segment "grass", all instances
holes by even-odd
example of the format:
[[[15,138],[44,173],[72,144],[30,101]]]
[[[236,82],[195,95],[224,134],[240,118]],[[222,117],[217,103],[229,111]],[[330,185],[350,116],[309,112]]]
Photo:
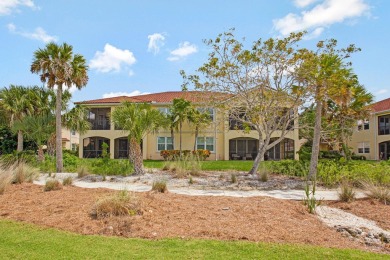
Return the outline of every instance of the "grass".
[[[128,239],[113,237],[79,235],[53,229],[42,228],[29,224],[19,223],[7,220],[0,220],[0,259],[388,259],[389,255],[384,255],[350,249],[334,249],[311,246],[298,245],[244,242],[238,241],[234,242],[190,239],[186,240],[174,239],[153,240],[137,239]]]
[[[164,193],[168,191],[167,187],[167,183],[166,180],[156,180],[154,181],[153,182],[152,187],[152,191],[161,192],[159,193]]]
[[[366,182],[362,184],[366,195],[371,198],[377,199],[383,203],[387,205],[388,204],[390,204],[390,188],[386,186],[370,182]]]
[[[62,188],[62,186],[60,182],[56,179],[48,179],[45,184],[44,189],[44,191],[50,191],[61,190]]]

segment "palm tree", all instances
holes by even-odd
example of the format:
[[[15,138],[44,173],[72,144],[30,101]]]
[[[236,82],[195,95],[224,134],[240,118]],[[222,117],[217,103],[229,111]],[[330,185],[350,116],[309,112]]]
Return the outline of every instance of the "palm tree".
[[[194,110],[191,104],[191,102],[186,100],[182,98],[178,99],[173,99],[173,103],[171,108],[172,118],[173,118],[176,125],[178,126],[179,130],[179,139],[180,137],[179,144],[180,155],[181,157],[182,147],[182,126],[185,121],[189,121],[190,117]]]
[[[124,102],[112,112],[112,119],[115,125],[124,131],[128,131],[129,145],[129,158],[134,167],[135,174],[143,174],[143,162],[141,149],[140,145],[143,138],[149,133],[157,131],[158,129],[166,126],[167,122],[161,112],[151,107],[150,104],[143,103],[139,104]]]
[[[88,111],[85,107],[78,105],[74,107],[68,112],[63,115],[63,124],[66,128],[70,130],[74,130],[81,134],[85,133],[91,128],[91,124],[88,120]]]
[[[44,49],[39,49],[34,52],[34,57],[31,66],[31,72],[39,75],[42,82],[47,84],[48,88],[53,89],[57,87],[55,116],[56,114],[56,164],[57,172],[62,172],[63,168],[62,155],[62,126],[61,122],[62,100],[63,88],[64,84],[68,89],[74,84],[79,90],[86,85],[88,81],[88,74],[87,76],[88,69],[85,58],[81,55],[77,54],[73,54],[73,47],[65,43],[58,45],[54,43],[48,43]]]
[[[192,113],[190,115],[189,120],[191,124],[195,127],[195,135],[194,148],[194,152],[196,149],[196,142],[199,134],[199,130],[209,125],[211,121],[210,114],[207,112],[202,112],[197,109],[193,109]]]
[[[29,93],[29,89],[25,87],[21,86],[10,85],[10,88],[5,88],[0,91],[0,98],[2,101],[2,107],[9,115],[9,123],[12,128],[15,122],[20,122],[24,117],[32,112],[34,108],[29,97],[31,93]],[[17,147],[17,151],[19,152],[23,151],[23,131],[19,130],[17,133],[18,137]]]
[[[53,134],[55,130],[55,117],[50,113],[43,114],[34,116],[28,116],[24,117],[21,121],[15,123],[12,128],[13,131],[18,131],[22,130],[25,135],[36,143],[38,147],[38,160],[43,161],[44,159],[43,146]]]

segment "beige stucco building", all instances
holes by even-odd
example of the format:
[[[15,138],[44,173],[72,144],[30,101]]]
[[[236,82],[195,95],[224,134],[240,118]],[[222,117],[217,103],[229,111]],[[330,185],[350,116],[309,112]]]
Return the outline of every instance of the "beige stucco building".
[[[129,97],[125,96],[108,98],[78,102],[89,109],[89,119],[92,125],[92,129],[80,136],[79,156],[82,158],[95,158],[101,156],[103,143],[109,144],[110,158],[128,158],[128,140],[127,133],[122,130],[116,130],[114,124],[110,121],[111,114],[120,103],[126,101],[140,103],[149,103],[157,109],[167,112],[172,103],[173,99],[179,98],[183,98],[190,101],[195,105],[199,104],[199,100],[202,100],[202,104],[206,104],[207,111],[209,111],[212,121],[209,125],[200,131],[197,139],[195,141],[195,130],[188,124],[184,124],[182,132],[182,150],[206,149],[212,152],[208,160],[226,160],[237,159],[248,160],[253,159],[257,156],[258,141],[258,136],[256,131],[249,131],[245,134],[243,130],[237,130],[237,126],[233,126],[227,115],[219,110],[207,106],[207,97],[202,95],[202,93],[197,91],[174,91]],[[147,135],[142,142],[143,159],[161,160],[160,150],[171,150],[173,146],[170,130],[161,130],[157,133]],[[266,155],[267,159],[277,160],[286,158],[297,159],[296,151],[299,149],[298,134],[298,129],[289,131],[283,141],[269,150]],[[174,148],[179,150],[179,133],[175,131],[174,140]],[[276,132],[273,137],[279,137],[280,133]]]
[[[390,98],[389,98],[373,104],[370,116],[367,120],[359,120],[348,145],[353,148],[353,152],[357,155],[362,155],[371,160],[379,160],[381,159],[386,160],[390,159]]]
[[[63,128],[62,131],[62,148],[65,149],[69,150],[76,151],[79,144],[80,137],[79,133],[73,130],[68,130],[70,129]]]

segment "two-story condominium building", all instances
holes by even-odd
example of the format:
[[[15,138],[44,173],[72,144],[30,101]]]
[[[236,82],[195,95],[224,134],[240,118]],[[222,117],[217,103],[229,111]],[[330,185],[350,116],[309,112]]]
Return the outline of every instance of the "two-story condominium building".
[[[369,118],[365,120],[360,120],[357,125],[354,131],[349,145],[353,148],[353,152],[358,155],[362,155],[371,160],[379,160],[381,159],[386,160],[390,159],[390,98],[377,102],[372,105],[372,110]]]
[[[189,123],[185,123],[182,130],[182,150],[206,149],[212,153],[208,160],[230,160],[234,159],[249,160],[256,158],[258,147],[258,133],[252,130],[246,131],[240,130],[239,124],[233,120],[229,120],[228,113],[207,106],[207,101],[213,93],[208,93],[196,91],[174,91],[128,97],[124,96],[77,102],[88,108],[89,112],[89,119],[93,128],[84,134],[80,135],[80,141],[79,156],[83,158],[95,158],[101,156],[103,143],[108,144],[111,158],[128,158],[128,137],[126,131],[116,129],[114,125],[111,121],[111,114],[123,101],[138,103],[150,103],[154,108],[169,114],[169,109],[174,99],[183,98],[192,102],[193,105],[209,112],[211,120],[210,125],[200,130],[198,136],[195,141],[195,129]],[[173,145],[170,129],[162,129],[156,133],[147,135],[142,141],[142,145],[143,159],[148,159],[159,160],[163,159],[160,154],[161,150],[179,149],[179,132],[175,132]],[[299,149],[298,134],[298,129],[289,131],[283,141],[275,146],[267,152],[266,159],[277,160],[288,158],[293,159],[297,157],[295,152]],[[278,131],[276,131],[274,138],[278,137]],[[225,102],[231,102],[230,99]]]

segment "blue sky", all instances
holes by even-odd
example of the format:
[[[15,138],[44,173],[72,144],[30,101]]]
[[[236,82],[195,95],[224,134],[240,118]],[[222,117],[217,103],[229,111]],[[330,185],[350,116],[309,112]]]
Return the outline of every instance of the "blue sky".
[[[234,27],[238,38],[245,37],[248,44],[260,38],[279,37],[294,31],[305,30],[309,32],[307,39],[303,42],[302,47],[314,48],[317,41],[332,38],[338,39],[340,48],[352,43],[361,48],[362,52],[352,55],[353,67],[361,82],[375,97],[377,101],[390,97],[390,84],[388,78],[390,71],[390,28],[390,1],[386,0],[238,0],[208,0],[188,1],[168,0],[164,1],[98,0],[0,0],[0,88],[12,84],[29,86],[42,84],[36,74],[31,74],[29,70],[34,51],[45,46],[47,42],[54,41],[58,43],[66,42],[73,45],[75,53],[82,54],[87,60],[90,67],[88,85],[80,91],[73,91],[73,102],[117,95],[130,95],[140,93],[151,93],[181,89],[182,80],[179,71],[183,69],[189,74],[193,72],[205,62],[210,51],[201,40],[214,38],[220,33]]]

